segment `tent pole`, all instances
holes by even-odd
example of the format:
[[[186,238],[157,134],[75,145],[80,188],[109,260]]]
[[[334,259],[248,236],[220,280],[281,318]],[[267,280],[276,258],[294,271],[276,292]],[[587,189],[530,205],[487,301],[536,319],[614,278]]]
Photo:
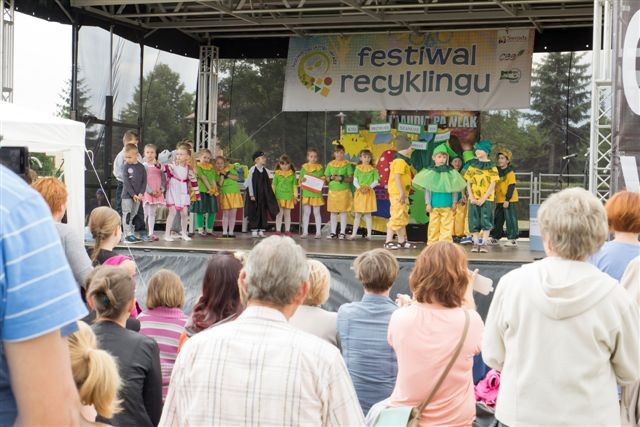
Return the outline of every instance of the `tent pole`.
[[[78,66],[78,43],[79,27],[74,23],[72,26],[72,56],[71,79],[70,102],[70,119],[74,120],[83,119],[78,117],[77,104]]]

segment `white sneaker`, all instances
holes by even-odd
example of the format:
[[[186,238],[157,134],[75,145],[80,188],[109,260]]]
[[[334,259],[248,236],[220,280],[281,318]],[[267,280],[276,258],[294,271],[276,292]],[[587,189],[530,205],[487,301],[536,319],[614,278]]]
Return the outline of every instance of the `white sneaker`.
[[[188,233],[182,233],[180,237],[181,237],[182,240],[187,241],[191,241],[192,239],[186,234]]]
[[[171,236],[171,234],[169,233],[165,233],[163,239],[165,241],[169,242],[173,242],[174,240]]]
[[[518,247],[518,244],[516,240],[509,240],[502,246],[507,247]]]
[[[499,240],[498,240],[494,238],[490,238],[487,240],[487,244],[490,246],[495,246],[499,245]]]
[[[315,235],[315,239],[321,239],[322,237],[321,233],[316,233]]]
[[[307,239],[308,237],[308,233],[305,233],[301,235],[300,238],[303,239]]]
[[[251,233],[251,237],[253,238],[257,238],[258,236],[258,232],[257,230],[253,230]]]
[[[261,230],[258,232],[258,236],[262,238],[266,237],[264,232],[265,231]]]

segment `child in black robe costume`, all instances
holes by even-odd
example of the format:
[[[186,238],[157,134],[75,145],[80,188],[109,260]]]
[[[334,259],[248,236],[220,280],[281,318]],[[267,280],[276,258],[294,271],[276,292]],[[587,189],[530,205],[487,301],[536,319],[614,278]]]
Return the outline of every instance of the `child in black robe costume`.
[[[249,171],[245,184],[246,189],[245,196],[245,214],[248,218],[249,223],[249,227],[252,233],[252,237],[265,237],[264,233],[267,227],[268,215],[269,213],[273,219],[279,213],[279,207],[272,188],[268,172],[265,166],[267,159],[264,152],[257,150],[252,157],[255,163]]]

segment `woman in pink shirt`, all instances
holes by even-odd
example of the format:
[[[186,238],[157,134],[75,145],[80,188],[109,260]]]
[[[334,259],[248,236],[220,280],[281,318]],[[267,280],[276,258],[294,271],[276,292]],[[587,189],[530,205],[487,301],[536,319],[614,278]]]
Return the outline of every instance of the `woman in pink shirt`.
[[[388,329],[388,341],[395,351],[398,364],[398,374],[395,387],[389,401],[391,407],[419,405],[430,393],[452,357],[463,331],[465,320],[463,304],[471,280],[464,251],[456,245],[448,242],[440,242],[429,246],[419,255],[409,280],[414,299],[410,306],[396,310],[391,318]],[[480,352],[483,328],[483,323],[477,311],[469,311],[470,321],[469,329],[460,354],[431,402],[421,415],[420,426],[471,426],[475,416],[475,399],[472,374],[473,357]]]

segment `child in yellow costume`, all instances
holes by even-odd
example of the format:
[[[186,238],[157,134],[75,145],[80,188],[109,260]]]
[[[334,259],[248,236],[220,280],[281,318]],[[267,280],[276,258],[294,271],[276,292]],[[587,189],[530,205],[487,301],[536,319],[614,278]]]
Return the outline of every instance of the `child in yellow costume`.
[[[272,184],[273,189],[279,207],[279,211],[275,218],[276,228],[276,233],[280,233],[284,218],[285,234],[290,236],[291,220],[291,212],[294,207],[297,200],[297,187],[295,169],[292,163],[287,155],[282,155],[275,169]]]
[[[388,191],[390,202],[390,216],[387,226],[387,233],[384,247],[390,250],[394,250],[402,248],[411,249],[416,248],[406,240],[406,227],[409,221],[409,194],[411,186],[411,162],[410,160],[413,149],[410,141],[405,137],[401,136],[396,139],[396,148],[397,152],[390,166],[390,172],[388,186]],[[394,234],[398,234],[398,242],[393,242]]]
[[[354,197],[354,206],[353,210],[354,214],[353,230],[349,240],[356,239],[357,232],[362,216],[364,216],[367,228],[367,238],[371,240],[372,230],[372,213],[377,211],[377,206],[376,195],[374,189],[378,185],[379,177],[377,169],[372,166],[372,154],[370,150],[361,150],[359,154],[360,162],[356,167],[354,173],[354,186],[356,189]]]
[[[424,189],[426,209],[429,214],[428,235],[427,243],[431,244],[442,241],[452,242],[455,210],[458,199],[458,193],[465,188],[466,183],[458,171],[448,166],[448,151],[445,144],[441,144],[434,149],[432,156],[434,166],[423,170],[414,177],[413,186]]]
[[[456,206],[454,217],[453,236],[453,240],[457,243],[468,234],[467,206],[466,205],[467,201],[465,191],[465,189],[458,193],[458,200]],[[461,173],[462,173],[463,162],[460,157],[455,157],[450,160],[451,167]]]
[[[491,233],[490,245],[498,245],[501,238],[507,236],[508,242],[503,246],[508,247],[517,247],[517,241],[519,234],[517,212],[518,193],[516,187],[516,175],[515,170],[511,164],[512,152],[505,148],[499,148],[497,156],[498,171],[500,179],[496,185],[495,195],[494,227]],[[504,231],[504,225],[506,221],[506,234]]]
[[[322,219],[321,216],[321,207],[324,203],[322,191],[317,192],[302,188],[302,196],[301,200],[302,208],[302,215],[303,233],[300,237],[304,239],[308,237],[308,231],[311,213],[313,209],[316,231],[315,238],[320,240],[321,236]],[[301,166],[299,177],[301,187],[304,182],[306,175],[312,176],[319,179],[325,180],[324,171],[324,167],[318,163],[319,153],[314,147],[307,150],[307,162]]]
[[[468,221],[470,230],[473,236],[473,246],[471,252],[478,252],[485,253],[489,251],[487,247],[489,234],[493,227],[493,222],[495,190],[496,183],[499,181],[498,171],[495,165],[488,157],[491,151],[491,142],[488,140],[482,140],[475,144],[475,150],[476,158],[469,161],[469,166],[466,170],[464,177],[467,182],[467,189],[469,200]]]
[[[344,147],[339,144],[334,147],[334,160],[330,162],[325,169],[325,175],[330,183],[328,185],[329,189],[328,194],[327,209],[331,214],[331,228],[330,235],[326,238],[333,239],[338,238],[343,240],[346,236],[347,217],[352,207],[353,198],[351,188],[351,184],[353,180],[353,175],[354,169],[352,164],[348,161],[344,159],[345,153]],[[341,230],[338,236],[337,231],[338,215],[340,215]]]

